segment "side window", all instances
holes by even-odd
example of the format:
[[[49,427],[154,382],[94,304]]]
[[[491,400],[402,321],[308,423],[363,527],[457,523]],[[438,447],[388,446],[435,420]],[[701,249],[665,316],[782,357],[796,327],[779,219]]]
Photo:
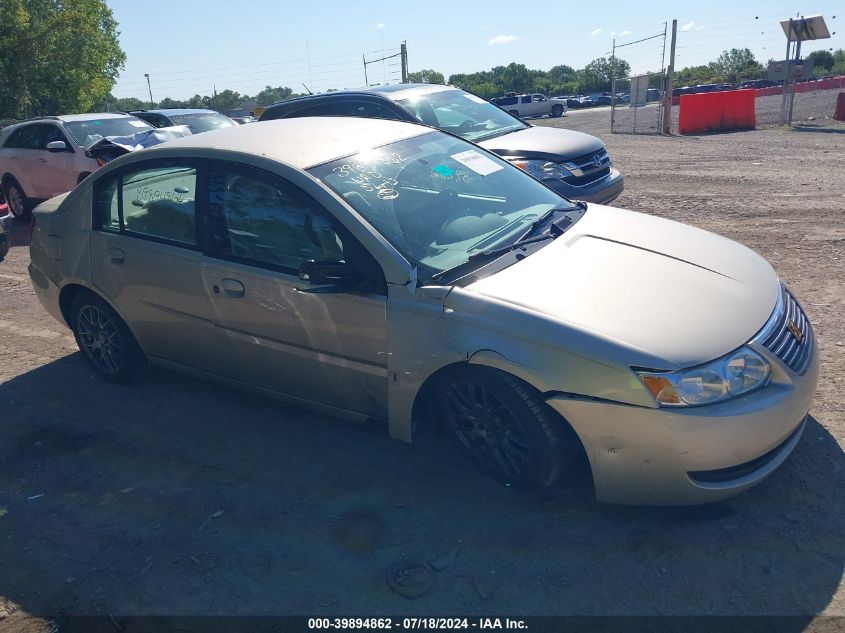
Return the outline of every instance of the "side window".
[[[46,144],[46,134],[49,130],[49,126],[42,124],[28,124],[14,132],[6,143],[6,147],[21,149],[30,149],[37,150],[44,149]]]
[[[398,116],[388,108],[378,103],[370,101],[351,102],[349,116],[357,116],[369,118],[377,118],[393,120],[398,120]]]
[[[58,126],[50,125],[45,140],[45,145],[54,141],[61,141],[65,143],[68,152],[73,152],[72,146],[63,132]]]
[[[220,164],[211,168],[209,175],[209,210],[210,248],[213,254],[295,273],[305,261],[341,262],[345,261],[343,239],[326,212],[306,194],[290,183],[259,171],[225,164]]]
[[[166,240],[188,246],[196,246],[195,203],[197,174],[195,167],[183,164],[163,164],[153,166],[127,169],[112,177],[97,183],[95,191],[95,229]]]
[[[175,166],[158,166],[132,171],[123,172],[120,194],[124,228],[126,232],[184,243],[190,245],[196,245],[195,214],[196,183],[197,177],[196,168],[184,165]]]
[[[343,99],[332,99],[296,111],[290,116],[297,117],[324,116],[351,116],[350,109],[351,104],[347,101]]]
[[[532,99],[530,95],[526,95],[526,96],[521,97],[521,103],[526,104],[532,103],[531,102]]]

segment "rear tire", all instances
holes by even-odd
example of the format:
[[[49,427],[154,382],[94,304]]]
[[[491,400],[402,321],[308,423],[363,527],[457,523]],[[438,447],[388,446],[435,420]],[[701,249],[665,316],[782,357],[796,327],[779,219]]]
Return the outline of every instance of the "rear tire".
[[[71,325],[78,345],[88,363],[101,378],[117,384],[127,384],[136,380],[147,363],[142,351],[124,322],[116,312],[101,298],[89,291],[82,291],[74,298],[71,308]]]
[[[81,184],[83,180],[89,176],[91,172],[84,172],[80,174],[79,175],[77,179],[77,185]]]
[[[17,219],[23,221],[29,221],[31,214],[31,207],[29,202],[23,189],[16,180],[10,178],[3,184],[3,192],[8,206],[13,216]]]
[[[520,117],[519,112],[516,110],[511,110],[508,112],[514,116],[519,117]]]
[[[540,393],[529,385],[513,376],[497,369],[478,366],[463,366],[445,375],[440,384],[439,413],[459,443],[476,464],[489,476],[502,483],[530,489],[541,489],[553,486],[581,446],[574,434],[544,401]]]
[[[563,112],[563,108],[560,104],[553,106],[553,107],[551,111],[551,116],[554,117],[558,117],[562,116]]]

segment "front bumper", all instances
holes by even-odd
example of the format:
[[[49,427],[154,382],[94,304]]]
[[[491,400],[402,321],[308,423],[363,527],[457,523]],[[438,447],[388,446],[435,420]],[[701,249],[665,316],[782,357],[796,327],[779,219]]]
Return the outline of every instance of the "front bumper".
[[[608,204],[617,198],[622,192],[624,188],[624,176],[616,168],[611,168],[610,173],[602,178],[582,186],[571,185],[559,179],[543,180],[545,184],[566,197],[573,200],[580,200],[597,204]]]
[[[798,443],[818,380],[818,360],[815,352],[805,375],[797,375],[764,349],[754,347],[772,363],[772,379],[768,386],[745,396],[718,404],[691,408],[647,408],[560,395],[549,398],[547,403],[569,422],[582,441],[590,461],[597,500],[606,503],[653,505],[688,505],[713,502],[736,495],[762,481],[782,464]]]

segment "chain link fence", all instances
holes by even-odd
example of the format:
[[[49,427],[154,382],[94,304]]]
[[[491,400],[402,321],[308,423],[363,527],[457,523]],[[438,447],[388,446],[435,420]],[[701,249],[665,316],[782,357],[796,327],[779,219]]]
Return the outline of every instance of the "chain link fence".
[[[611,133],[646,134],[661,134],[662,126],[664,108],[661,98],[663,91],[658,88],[649,88],[645,86],[664,86],[664,73],[652,73],[650,74],[624,78],[615,80],[615,95],[611,109]]]

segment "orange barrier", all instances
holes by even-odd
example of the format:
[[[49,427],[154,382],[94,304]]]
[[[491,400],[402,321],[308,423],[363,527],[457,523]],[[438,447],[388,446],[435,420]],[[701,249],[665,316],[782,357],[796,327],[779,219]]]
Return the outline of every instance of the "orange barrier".
[[[840,92],[837,97],[836,109],[835,110],[834,119],[841,121],[845,121],[845,92]]]
[[[708,132],[715,132],[739,129],[754,129],[756,125],[755,104],[755,90],[735,90],[687,95],[680,96],[679,124],[678,128],[680,134],[692,134]]]

